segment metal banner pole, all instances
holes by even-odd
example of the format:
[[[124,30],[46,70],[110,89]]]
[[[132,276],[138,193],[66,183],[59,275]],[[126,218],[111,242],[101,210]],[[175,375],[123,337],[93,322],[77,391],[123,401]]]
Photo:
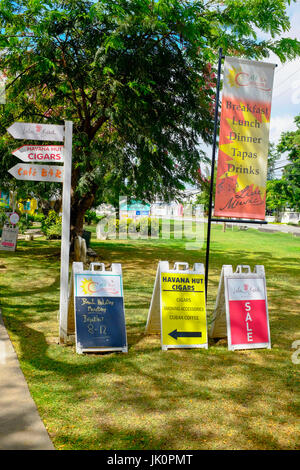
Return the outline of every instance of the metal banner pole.
[[[222,48],[220,48],[219,51],[218,72],[217,79],[216,100],[215,104],[214,127],[214,131],[212,151],[211,174],[210,188],[209,203],[208,224],[207,231],[206,256],[205,271],[205,294],[207,300],[208,273],[209,265],[210,238],[211,230],[212,208],[213,192],[214,176],[216,145],[217,132],[218,120],[219,96],[220,86],[220,80],[222,60],[223,57],[222,52]]]
[[[65,121],[64,161],[64,177],[63,184],[62,207],[62,229],[61,252],[60,290],[60,307],[59,334],[60,342],[64,342],[67,338],[68,303],[69,264],[70,240],[70,229],[71,185],[72,155],[72,139],[73,121]]]

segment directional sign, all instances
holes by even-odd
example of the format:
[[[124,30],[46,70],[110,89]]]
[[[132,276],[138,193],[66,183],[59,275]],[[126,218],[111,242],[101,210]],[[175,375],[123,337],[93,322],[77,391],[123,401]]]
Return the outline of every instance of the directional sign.
[[[64,126],[60,125],[44,124],[31,123],[15,122],[7,130],[14,138],[19,139],[39,140],[50,141],[64,141]]]
[[[11,153],[24,162],[53,162],[60,163],[64,162],[63,153],[63,146],[57,146],[53,145],[49,146],[45,145],[46,146],[35,146],[25,145],[16,149]]]
[[[38,181],[53,182],[63,182],[63,175],[64,169],[62,166],[46,165],[25,164],[19,163],[7,171],[18,180]]]

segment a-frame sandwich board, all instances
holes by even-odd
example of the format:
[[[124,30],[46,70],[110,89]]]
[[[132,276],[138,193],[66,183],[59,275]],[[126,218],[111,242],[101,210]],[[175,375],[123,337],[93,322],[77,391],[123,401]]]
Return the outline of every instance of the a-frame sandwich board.
[[[266,282],[264,266],[260,265],[256,265],[252,273],[249,265],[238,265],[234,273],[231,265],[223,265],[219,285],[218,292],[213,319],[209,334],[210,338],[221,338],[228,337],[228,350],[267,348],[271,348],[269,321]]]
[[[157,269],[153,292],[146,327],[146,334],[161,334],[161,345],[163,350],[178,348],[208,348],[205,298],[204,265],[196,262],[191,270],[187,262],[176,262],[171,270],[168,261],[160,261]]]

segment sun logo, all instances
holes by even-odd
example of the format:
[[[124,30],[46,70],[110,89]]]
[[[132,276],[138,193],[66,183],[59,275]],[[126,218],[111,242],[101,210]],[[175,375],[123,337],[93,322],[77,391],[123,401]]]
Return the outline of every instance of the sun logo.
[[[95,282],[91,279],[87,279],[85,278],[82,282],[81,286],[80,286],[85,295],[92,295],[96,293],[97,289],[97,283]]]
[[[231,67],[233,68],[229,69],[229,74],[228,72],[227,78],[229,86],[234,88],[238,88],[239,86],[236,81],[236,77],[239,73],[243,72],[242,71],[241,67],[235,68],[236,67]]]

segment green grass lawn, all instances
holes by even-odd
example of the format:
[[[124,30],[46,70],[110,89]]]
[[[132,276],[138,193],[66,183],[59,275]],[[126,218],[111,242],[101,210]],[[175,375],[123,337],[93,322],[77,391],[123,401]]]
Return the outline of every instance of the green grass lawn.
[[[20,241],[16,253],[0,252],[1,288],[1,306],[5,324],[11,337],[32,395],[56,449],[158,449],[163,450],[228,449],[299,449],[298,415],[299,366],[292,362],[292,342],[299,338],[300,240],[289,234],[268,234],[251,229],[243,231],[229,229],[224,233],[221,226],[213,226],[212,233],[207,309],[209,322],[211,321],[222,264],[248,264],[253,268],[255,264],[263,264],[266,271],[272,350],[228,351],[226,341],[210,342],[209,349],[186,349],[161,351],[160,336],[145,336],[144,332],[158,260],[197,262],[205,262],[205,251],[185,250],[186,240],[118,240],[97,241],[93,233],[92,247],[98,254],[98,260],[105,263],[122,262],[127,331],[129,350],[128,354],[117,353],[77,355],[74,346],[58,345],[58,327],[60,242],[37,239],[31,242]]]

